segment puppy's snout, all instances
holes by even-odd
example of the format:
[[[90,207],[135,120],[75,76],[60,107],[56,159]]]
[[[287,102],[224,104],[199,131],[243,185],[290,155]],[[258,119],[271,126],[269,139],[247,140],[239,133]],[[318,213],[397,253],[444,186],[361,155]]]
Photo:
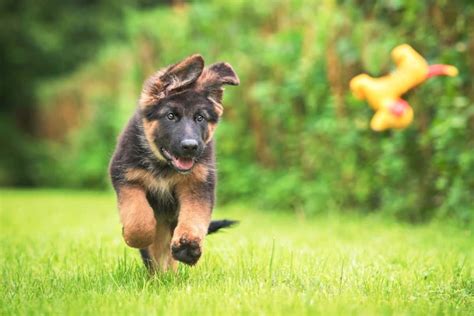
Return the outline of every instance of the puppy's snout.
[[[184,152],[188,154],[192,154],[196,152],[198,148],[198,143],[196,140],[192,139],[186,139],[182,141],[181,142],[181,147]]]

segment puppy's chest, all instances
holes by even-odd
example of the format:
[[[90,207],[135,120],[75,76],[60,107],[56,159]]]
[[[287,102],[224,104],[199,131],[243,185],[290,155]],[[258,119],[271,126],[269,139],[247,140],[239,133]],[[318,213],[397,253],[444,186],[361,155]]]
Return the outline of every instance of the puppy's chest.
[[[155,175],[151,172],[143,169],[128,169],[125,174],[126,180],[131,183],[135,183],[139,184],[145,188],[148,193],[152,194],[156,194],[162,196],[172,196],[173,192],[176,185],[176,179],[173,177],[160,177]]]
[[[177,182],[175,177],[160,177],[155,175],[151,172],[143,169],[128,169],[125,174],[126,180],[131,183],[135,183],[145,188],[147,193],[147,198],[150,205],[158,216],[162,216],[171,222],[175,221],[177,217],[179,203],[176,194],[175,189]]]
[[[173,179],[153,178],[146,182],[145,184],[147,191],[151,193],[151,194],[155,194],[159,196],[162,196],[163,198],[172,196],[175,189],[176,183],[177,182]]]
[[[150,205],[154,211],[156,215],[165,220],[171,223],[175,222],[178,216],[179,204],[174,188],[169,185],[158,188],[154,186],[150,188],[147,188],[147,199]]]

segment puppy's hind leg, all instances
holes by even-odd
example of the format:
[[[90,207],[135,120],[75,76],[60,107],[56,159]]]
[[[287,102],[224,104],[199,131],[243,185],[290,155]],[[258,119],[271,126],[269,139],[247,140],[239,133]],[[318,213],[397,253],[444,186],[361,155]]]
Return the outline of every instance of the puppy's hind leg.
[[[156,227],[155,237],[151,245],[145,249],[141,249],[142,258],[146,266],[152,273],[157,271],[164,272],[170,269],[176,271],[177,267],[177,263],[171,255],[170,247],[172,235],[172,230],[171,225],[163,221],[158,220]]]

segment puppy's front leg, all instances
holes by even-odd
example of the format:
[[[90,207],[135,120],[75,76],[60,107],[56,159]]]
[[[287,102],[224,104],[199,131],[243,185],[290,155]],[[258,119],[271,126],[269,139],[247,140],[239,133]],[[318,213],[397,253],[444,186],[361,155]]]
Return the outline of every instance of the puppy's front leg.
[[[130,247],[139,248],[144,248],[150,245],[154,240],[156,232],[156,221],[153,210],[150,206],[146,197],[146,193],[143,188],[136,186],[124,186],[118,189],[118,202],[120,217],[123,227],[123,236],[125,241]]]
[[[203,182],[191,185],[177,185],[177,191],[180,207],[177,226],[174,231],[171,246],[173,258],[186,264],[191,265],[196,264],[202,253],[202,246],[204,238],[207,233],[211,218],[212,206],[212,199],[213,189],[208,187]]]

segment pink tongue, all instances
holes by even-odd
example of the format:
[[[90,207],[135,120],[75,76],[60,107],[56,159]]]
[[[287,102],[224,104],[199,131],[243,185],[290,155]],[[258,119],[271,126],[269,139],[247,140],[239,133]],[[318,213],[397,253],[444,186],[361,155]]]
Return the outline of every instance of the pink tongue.
[[[185,170],[192,168],[194,163],[192,159],[178,158],[175,161],[176,166],[180,169]]]

